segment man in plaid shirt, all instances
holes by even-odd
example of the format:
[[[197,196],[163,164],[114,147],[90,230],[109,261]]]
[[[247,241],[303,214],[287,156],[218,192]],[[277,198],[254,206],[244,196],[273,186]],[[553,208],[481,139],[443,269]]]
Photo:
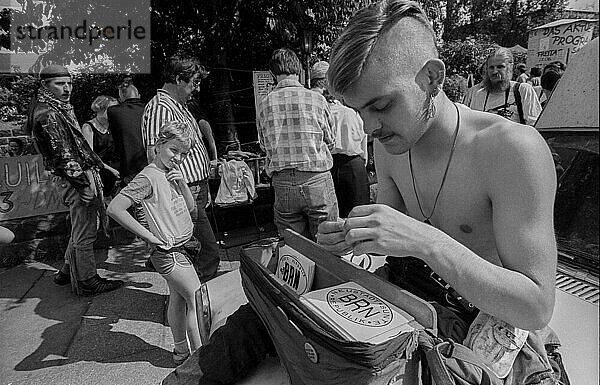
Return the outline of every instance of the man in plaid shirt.
[[[258,135],[261,146],[267,154],[267,174],[271,176],[275,195],[274,211],[275,223],[281,234],[287,227],[314,240],[319,224],[326,219],[337,219],[338,215],[337,201],[330,171],[333,163],[330,151],[334,144],[332,131],[333,121],[328,103],[322,95],[305,88],[298,81],[301,68],[300,61],[294,52],[286,48],[274,50],[269,63],[270,70],[277,80],[276,88],[260,101],[257,109]]]

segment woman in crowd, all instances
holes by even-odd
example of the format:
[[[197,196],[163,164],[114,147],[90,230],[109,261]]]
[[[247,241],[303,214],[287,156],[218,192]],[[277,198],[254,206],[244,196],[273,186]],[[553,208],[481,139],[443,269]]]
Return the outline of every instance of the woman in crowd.
[[[104,163],[104,169],[99,172],[104,186],[103,191],[105,197],[110,196],[119,177],[118,167],[119,165],[119,158],[118,153],[114,145],[114,141],[109,129],[107,114],[108,107],[118,104],[116,99],[109,96],[101,95],[94,100],[91,106],[92,111],[96,113],[94,118],[82,124],[82,131],[91,148],[100,156]]]

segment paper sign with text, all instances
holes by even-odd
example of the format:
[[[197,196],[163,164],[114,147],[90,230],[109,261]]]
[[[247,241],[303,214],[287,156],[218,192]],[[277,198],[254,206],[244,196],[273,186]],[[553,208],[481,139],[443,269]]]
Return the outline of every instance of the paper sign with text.
[[[59,183],[60,179],[45,170],[42,157],[38,155],[31,156],[9,157],[0,158],[0,221],[4,220],[56,213],[69,210],[64,204]]]
[[[543,67],[547,64],[554,61],[561,61],[567,65],[570,55],[575,54],[586,44],[592,39],[592,34],[597,20],[572,20],[566,19],[553,22],[534,29],[529,32],[527,63],[527,68],[538,67]]]

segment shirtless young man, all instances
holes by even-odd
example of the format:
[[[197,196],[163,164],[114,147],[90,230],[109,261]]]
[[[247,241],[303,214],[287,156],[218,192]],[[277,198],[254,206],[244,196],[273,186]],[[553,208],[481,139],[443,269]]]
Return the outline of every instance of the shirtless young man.
[[[473,111],[462,105],[455,106],[441,90],[445,77],[445,66],[437,57],[432,29],[418,3],[400,0],[389,0],[376,3],[356,14],[333,47],[328,74],[330,87],[343,101],[361,114],[366,132],[376,137],[376,160],[379,184],[378,205],[356,206],[345,221],[320,223],[317,239],[328,250],[338,254],[351,249],[357,254],[368,252],[390,255],[390,264],[415,257],[424,262],[478,309],[520,328],[534,331],[545,327],[551,318],[554,304],[554,277],[556,266],[556,249],[553,228],[553,207],[556,179],[552,157],[543,139],[532,127],[520,125],[493,114]],[[185,363],[164,380],[162,384],[233,383],[261,360],[272,347],[266,330],[250,306],[245,305],[228,318],[227,323]],[[554,383],[540,334],[533,331],[504,384]],[[475,317],[445,303],[435,307],[439,313],[438,322],[448,330],[438,330],[440,336],[453,337],[447,332],[466,326]],[[459,330],[456,342],[463,342],[467,330]],[[447,322],[455,312],[460,320]],[[433,226],[422,223],[427,217]],[[409,159],[409,149],[412,160],[412,174]],[[411,175],[416,179],[414,190]]]
[[[436,51],[433,31],[418,3],[399,0],[377,2],[355,15],[332,49],[328,79],[333,93],[361,114],[366,132],[376,137],[375,151],[379,190],[377,204],[355,207],[345,221],[325,222],[320,225],[317,237],[319,243],[337,255],[352,249],[355,254],[378,253],[398,258],[387,258],[392,264],[412,256],[425,263],[457,292],[480,310],[522,329],[535,330],[544,328],[551,319],[554,304],[556,249],[553,227],[553,207],[556,179],[551,153],[543,139],[534,128],[518,124],[493,114],[471,110],[463,105],[455,105],[442,91],[446,70]]]

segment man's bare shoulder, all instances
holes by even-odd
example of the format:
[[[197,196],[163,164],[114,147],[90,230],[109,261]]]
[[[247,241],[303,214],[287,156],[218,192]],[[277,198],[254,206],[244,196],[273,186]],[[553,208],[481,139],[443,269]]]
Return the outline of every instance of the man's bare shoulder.
[[[533,127],[517,123],[501,117],[497,115],[483,112],[470,110],[470,115],[466,122],[469,126],[470,131],[473,132],[472,143],[478,157],[482,160],[490,158],[492,160],[499,156],[520,153],[535,152],[547,147],[544,140],[537,130]]]

